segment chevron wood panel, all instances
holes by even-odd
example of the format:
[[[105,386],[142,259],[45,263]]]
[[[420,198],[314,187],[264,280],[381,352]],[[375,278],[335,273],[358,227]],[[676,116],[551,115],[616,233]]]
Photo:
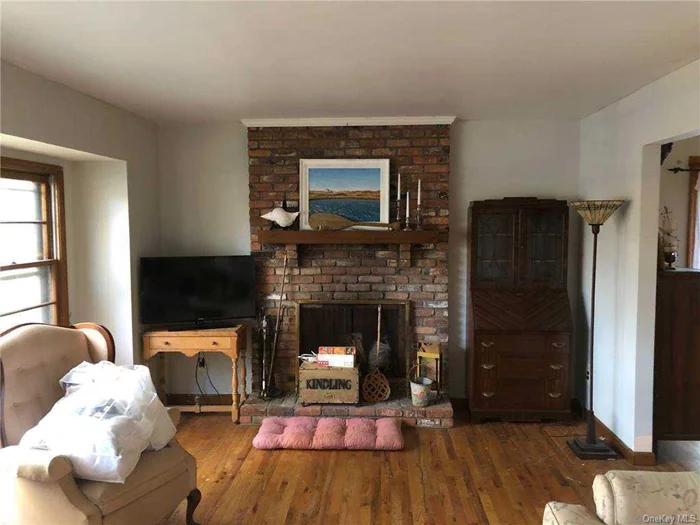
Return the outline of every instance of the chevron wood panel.
[[[471,289],[471,296],[474,326],[474,330],[503,331],[569,331],[573,328],[567,292],[563,290],[535,290],[523,291],[487,290]]]

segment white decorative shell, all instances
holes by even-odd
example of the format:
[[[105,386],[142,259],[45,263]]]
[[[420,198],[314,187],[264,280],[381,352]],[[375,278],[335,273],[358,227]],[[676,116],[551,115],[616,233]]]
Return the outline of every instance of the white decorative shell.
[[[296,219],[300,212],[289,212],[279,207],[274,209],[261,217],[265,219],[274,222],[283,228],[288,226],[292,224]]]

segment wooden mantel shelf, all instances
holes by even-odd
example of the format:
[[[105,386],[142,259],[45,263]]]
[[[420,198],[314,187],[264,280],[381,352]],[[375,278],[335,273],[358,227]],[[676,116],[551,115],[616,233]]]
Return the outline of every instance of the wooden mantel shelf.
[[[431,244],[439,242],[441,232],[435,231],[384,231],[356,230],[332,231],[300,230],[296,231],[288,230],[264,230],[257,233],[259,243],[267,244],[295,244],[299,245],[310,244]]]

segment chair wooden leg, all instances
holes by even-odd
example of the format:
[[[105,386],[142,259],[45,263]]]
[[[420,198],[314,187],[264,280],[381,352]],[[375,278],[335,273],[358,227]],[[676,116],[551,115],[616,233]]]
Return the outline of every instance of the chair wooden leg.
[[[193,489],[187,497],[186,524],[189,525],[198,525],[194,520],[194,513],[201,500],[201,493],[199,489]]]

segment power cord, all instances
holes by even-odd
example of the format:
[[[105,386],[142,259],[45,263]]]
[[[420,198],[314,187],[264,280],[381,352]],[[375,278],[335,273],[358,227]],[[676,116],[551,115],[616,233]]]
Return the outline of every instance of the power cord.
[[[202,359],[201,355],[201,351],[198,355],[197,362],[195,363],[194,376],[195,381],[197,385],[199,391],[201,396],[205,395],[202,389],[198,380],[198,371],[200,360]]]
[[[209,373],[208,364],[204,358],[202,358],[203,361],[205,366],[204,366],[208,380],[217,395],[221,396],[220,392],[218,390],[213,383]]]

